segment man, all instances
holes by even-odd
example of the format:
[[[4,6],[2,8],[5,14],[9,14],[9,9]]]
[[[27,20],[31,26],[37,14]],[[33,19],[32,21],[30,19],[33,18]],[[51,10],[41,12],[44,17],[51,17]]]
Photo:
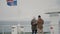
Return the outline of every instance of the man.
[[[37,22],[37,26],[38,34],[43,33],[41,34],[45,34],[43,32],[43,27],[44,21],[41,17],[39,14]]]
[[[32,34],[36,34],[37,32],[37,22],[35,18],[33,18],[31,22],[31,24]]]

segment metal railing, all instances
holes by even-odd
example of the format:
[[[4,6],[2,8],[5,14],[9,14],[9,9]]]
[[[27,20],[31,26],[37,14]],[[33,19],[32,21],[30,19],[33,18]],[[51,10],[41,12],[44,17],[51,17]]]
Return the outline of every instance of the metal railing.
[[[0,25],[0,31],[1,31],[1,34],[11,34],[11,31],[12,31],[11,28],[13,25]],[[31,32],[31,25],[20,25],[24,27],[24,32]],[[44,30],[47,30],[46,27],[49,29],[50,25],[47,26],[47,25],[44,25]],[[46,26],[46,27],[45,27]]]

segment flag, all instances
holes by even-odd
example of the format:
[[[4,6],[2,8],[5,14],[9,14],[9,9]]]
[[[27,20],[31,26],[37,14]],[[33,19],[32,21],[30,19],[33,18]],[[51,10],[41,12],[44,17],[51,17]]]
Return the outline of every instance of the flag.
[[[17,6],[17,0],[7,0],[7,5],[10,6]]]

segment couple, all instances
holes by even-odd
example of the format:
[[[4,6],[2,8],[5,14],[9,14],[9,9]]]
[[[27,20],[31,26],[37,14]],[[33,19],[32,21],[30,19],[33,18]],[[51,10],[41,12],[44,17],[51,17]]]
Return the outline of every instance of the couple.
[[[32,34],[36,33],[35,34],[38,32],[38,34],[40,34],[40,32],[43,34],[44,34],[43,31],[43,27],[44,21],[41,17],[39,14],[38,19],[37,21],[34,17],[31,22]]]

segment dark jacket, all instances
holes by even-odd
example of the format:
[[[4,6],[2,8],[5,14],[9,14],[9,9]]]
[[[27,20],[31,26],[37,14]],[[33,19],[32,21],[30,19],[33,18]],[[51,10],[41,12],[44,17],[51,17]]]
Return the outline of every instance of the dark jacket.
[[[35,19],[32,19],[31,24],[31,29],[33,30],[37,30],[37,23]]]

